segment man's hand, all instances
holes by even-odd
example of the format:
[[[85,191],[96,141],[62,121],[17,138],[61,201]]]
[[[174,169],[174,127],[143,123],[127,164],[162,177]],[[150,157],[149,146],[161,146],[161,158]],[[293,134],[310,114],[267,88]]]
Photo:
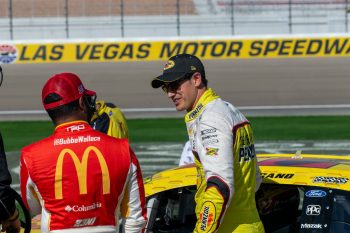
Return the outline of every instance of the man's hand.
[[[21,224],[19,218],[19,214],[16,208],[15,212],[12,217],[7,220],[2,222],[2,227],[1,231],[3,232],[10,233],[18,233],[20,232]]]

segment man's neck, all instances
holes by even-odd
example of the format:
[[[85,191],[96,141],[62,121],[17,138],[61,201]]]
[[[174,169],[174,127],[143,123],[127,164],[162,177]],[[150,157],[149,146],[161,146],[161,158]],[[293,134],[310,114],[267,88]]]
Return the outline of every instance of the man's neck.
[[[197,95],[194,103],[191,108],[186,111],[189,112],[193,110],[196,106],[199,100],[208,88],[207,87],[203,87],[203,88],[198,89]]]
[[[74,115],[75,116],[60,117],[62,118],[57,119],[54,123],[55,127],[59,126],[59,125],[75,121],[88,121],[82,117]]]

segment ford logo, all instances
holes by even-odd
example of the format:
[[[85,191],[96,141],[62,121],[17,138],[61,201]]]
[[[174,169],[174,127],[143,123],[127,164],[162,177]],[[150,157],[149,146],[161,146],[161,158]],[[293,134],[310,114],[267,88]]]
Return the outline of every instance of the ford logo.
[[[324,197],[328,194],[324,191],[322,190],[310,190],[306,192],[305,195],[305,196],[310,197]]]

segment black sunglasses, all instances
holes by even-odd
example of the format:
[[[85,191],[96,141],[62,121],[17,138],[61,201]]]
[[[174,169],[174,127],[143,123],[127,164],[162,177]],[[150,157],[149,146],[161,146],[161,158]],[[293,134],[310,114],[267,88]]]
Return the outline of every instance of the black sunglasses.
[[[193,74],[187,74],[186,76],[177,80],[172,82],[166,83],[162,86],[162,90],[166,93],[172,92],[176,92],[182,84],[186,81],[191,79]]]
[[[88,108],[93,109],[97,108],[96,107],[96,103],[97,95],[91,96],[85,95],[84,94],[83,99],[88,107]]]

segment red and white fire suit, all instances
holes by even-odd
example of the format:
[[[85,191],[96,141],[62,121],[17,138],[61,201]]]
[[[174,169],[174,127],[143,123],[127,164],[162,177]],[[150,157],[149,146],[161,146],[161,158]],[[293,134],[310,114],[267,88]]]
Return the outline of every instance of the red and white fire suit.
[[[47,138],[23,148],[21,158],[21,187],[22,197],[33,215],[42,213],[41,226],[41,232],[54,232],[75,233],[79,232],[90,233],[118,232],[118,218],[122,216],[125,232],[143,232],[146,221],[145,194],[140,167],[136,157],[127,140],[123,139],[116,139],[94,130],[86,121],[76,121],[57,126],[53,135]]]
[[[197,192],[195,197],[196,205],[197,222],[194,232],[245,233],[264,233],[263,225],[260,220],[255,201],[255,192],[261,181],[261,177],[255,153],[253,133],[249,122],[240,111],[232,105],[224,101],[216,95],[212,89],[208,89],[200,98],[194,109],[186,114],[185,119],[189,137],[194,155],[197,168]]]

